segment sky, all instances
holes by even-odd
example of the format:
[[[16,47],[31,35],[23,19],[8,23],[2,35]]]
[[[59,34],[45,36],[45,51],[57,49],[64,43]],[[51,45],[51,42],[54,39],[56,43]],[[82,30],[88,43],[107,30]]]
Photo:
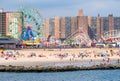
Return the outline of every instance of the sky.
[[[69,16],[67,17],[72,16],[76,16],[78,15],[78,11],[79,9],[83,9],[85,17],[86,16],[98,16],[96,15],[100,14],[100,16],[108,16],[109,14],[113,14],[113,16],[120,16],[120,0],[0,0],[0,8],[4,9],[4,11],[18,11],[20,7],[25,6],[23,7],[28,7],[36,9],[38,9],[41,14],[44,18],[51,18],[56,16],[60,17]]]

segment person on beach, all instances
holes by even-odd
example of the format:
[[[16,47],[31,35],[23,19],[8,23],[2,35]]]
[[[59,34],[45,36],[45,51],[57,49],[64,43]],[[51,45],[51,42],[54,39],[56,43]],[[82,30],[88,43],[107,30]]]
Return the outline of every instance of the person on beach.
[[[8,58],[8,55],[6,55],[4,56],[5,60],[8,60],[9,56]]]
[[[107,61],[108,64],[110,62],[110,58],[108,58]]]
[[[105,62],[105,59],[103,57],[103,62]]]
[[[94,60],[90,59],[89,63],[93,63],[91,62]]]
[[[120,63],[120,59],[118,59],[118,65]]]
[[[72,61],[70,57],[70,63]]]
[[[113,56],[113,51],[114,50],[110,49],[110,55]]]
[[[59,48],[60,52],[62,49],[61,45]]]
[[[13,59],[16,60],[17,60],[16,55],[13,55]]]

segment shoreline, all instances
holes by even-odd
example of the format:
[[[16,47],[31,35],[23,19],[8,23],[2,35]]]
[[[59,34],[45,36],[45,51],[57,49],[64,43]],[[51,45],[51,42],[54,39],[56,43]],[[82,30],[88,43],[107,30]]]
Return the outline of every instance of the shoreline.
[[[94,69],[109,69],[113,68],[116,69],[120,69],[120,54],[119,49],[112,49],[113,51],[113,55],[111,55],[111,49],[107,49],[91,48],[84,48],[80,49],[81,48],[77,49],[62,49],[62,51],[58,49],[45,49],[47,50],[41,49],[36,49],[30,50],[32,49],[25,50],[27,49],[19,50],[4,50],[4,52],[0,54],[0,72],[3,71],[31,71],[29,72],[34,71],[53,71],[54,69],[56,70],[54,71],[59,71],[76,70],[82,70],[93,69],[93,68],[93,66],[97,66]],[[9,54],[9,52],[11,52],[14,54]],[[57,67],[57,69],[55,69],[55,68]],[[67,66],[68,68],[68,69],[66,68]],[[28,69],[31,68],[31,70]],[[109,65],[111,66],[106,66]],[[4,53],[5,51],[5,55]],[[19,69],[20,68],[22,69]]]

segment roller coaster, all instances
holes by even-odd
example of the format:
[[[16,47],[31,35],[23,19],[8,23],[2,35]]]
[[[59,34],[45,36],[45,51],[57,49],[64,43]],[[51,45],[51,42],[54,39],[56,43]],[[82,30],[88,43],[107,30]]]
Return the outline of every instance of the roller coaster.
[[[87,33],[82,29],[84,28],[79,28],[81,29],[77,30],[65,39],[67,40],[65,41],[69,40],[73,40],[72,44],[73,43],[78,44],[86,44],[87,45],[91,43],[91,40]]]
[[[106,32],[102,35],[104,36],[102,37],[105,42],[120,42],[120,30],[112,30],[110,31]]]

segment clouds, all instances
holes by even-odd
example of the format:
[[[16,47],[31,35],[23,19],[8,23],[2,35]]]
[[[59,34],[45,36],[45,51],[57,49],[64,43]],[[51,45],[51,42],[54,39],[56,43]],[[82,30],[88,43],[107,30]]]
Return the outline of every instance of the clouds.
[[[26,6],[40,9],[41,12],[44,17],[48,17],[61,16],[76,16],[78,12],[79,9],[83,9],[85,13],[85,15],[87,15],[96,16],[99,12],[102,16],[106,16],[110,13],[112,13],[116,16],[120,16],[120,9],[119,11],[120,5],[120,0],[13,0],[8,2],[8,0],[1,0],[0,3],[0,8],[4,8],[6,12],[7,11],[13,11],[17,10],[20,6]]]

